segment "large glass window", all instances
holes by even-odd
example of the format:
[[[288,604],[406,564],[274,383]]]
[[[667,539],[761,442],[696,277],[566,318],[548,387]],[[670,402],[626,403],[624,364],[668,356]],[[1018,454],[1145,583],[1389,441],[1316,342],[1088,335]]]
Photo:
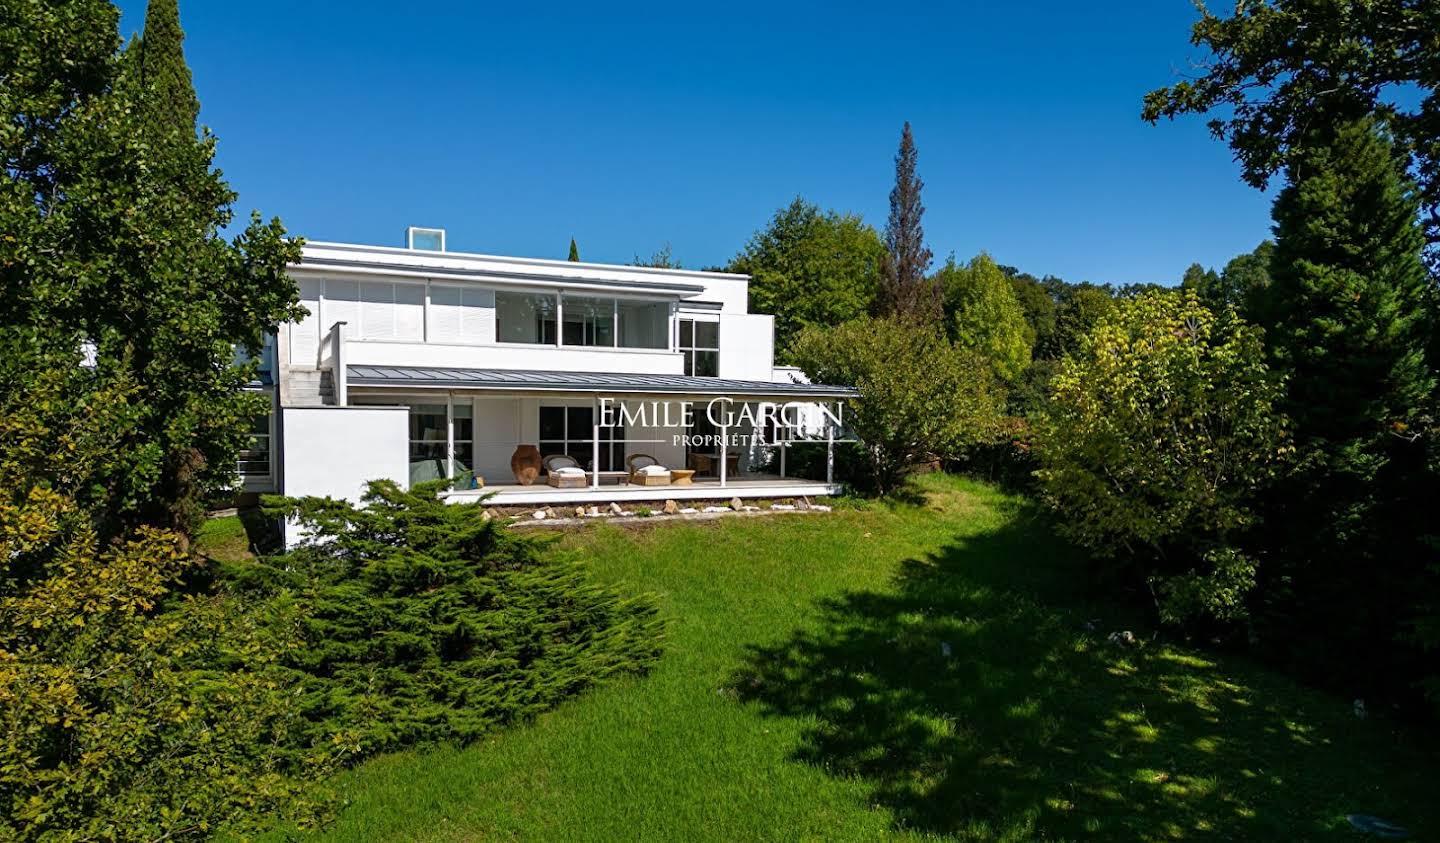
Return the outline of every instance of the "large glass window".
[[[594,447],[594,406],[541,406],[539,412],[539,447],[543,458],[557,454],[564,454],[574,458],[585,470],[591,470]],[[599,471],[624,470],[624,434],[622,425],[600,427]]]
[[[669,326],[670,306],[668,302],[653,302],[621,299],[617,302],[619,343],[622,347],[631,348],[665,349],[669,347]]]
[[[678,348],[685,356],[685,374],[691,376],[718,377],[719,341],[718,322],[683,319],[679,323],[679,341]]]
[[[569,346],[590,346],[615,347],[616,300],[612,298],[564,295],[562,312],[563,318],[563,344]]]
[[[495,294],[497,327],[497,338],[499,342],[542,344],[555,344],[557,339],[556,330],[556,299],[554,295],[503,291]]]
[[[410,406],[409,423],[409,444],[410,478],[412,483],[441,479],[448,476],[447,467],[447,410],[445,404],[418,404]]]
[[[238,472],[243,477],[268,477],[271,472],[271,450],[270,417],[268,413],[254,419],[251,426],[250,437],[247,447],[239,453]]]
[[[447,408],[445,404],[415,404],[410,407],[409,423],[410,482],[417,483],[453,476],[457,479],[456,488],[469,488],[465,481],[472,476],[474,453],[473,409],[470,403],[457,401],[453,404],[454,438],[454,475],[448,471]]]

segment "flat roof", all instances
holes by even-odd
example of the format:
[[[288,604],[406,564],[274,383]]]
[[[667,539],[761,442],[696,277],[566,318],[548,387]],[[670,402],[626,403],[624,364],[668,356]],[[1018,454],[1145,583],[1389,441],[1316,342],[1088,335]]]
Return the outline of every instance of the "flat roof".
[[[855,397],[858,391],[850,387],[808,383],[752,381],[690,376],[478,369],[349,365],[346,371],[349,386],[468,389],[516,391],[552,391],[557,392],[727,395],[797,399]]]

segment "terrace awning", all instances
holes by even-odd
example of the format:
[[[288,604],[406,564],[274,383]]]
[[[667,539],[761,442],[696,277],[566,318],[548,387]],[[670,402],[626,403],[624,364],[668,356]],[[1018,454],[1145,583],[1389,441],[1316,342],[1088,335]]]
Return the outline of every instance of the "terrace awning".
[[[821,400],[853,397],[858,393],[851,387],[807,383],[751,381],[691,376],[445,368],[350,365],[345,368],[349,387],[398,387],[410,389],[464,389],[506,391],[546,391],[561,392],[738,396],[790,400]]]

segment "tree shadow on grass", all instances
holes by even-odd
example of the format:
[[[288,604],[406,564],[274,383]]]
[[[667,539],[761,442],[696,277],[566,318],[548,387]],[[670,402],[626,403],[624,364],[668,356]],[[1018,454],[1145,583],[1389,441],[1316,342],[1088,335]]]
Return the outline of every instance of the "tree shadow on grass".
[[[1343,818],[1346,810],[1384,814],[1407,825],[1420,837],[1437,826],[1424,787],[1436,768],[1425,756],[1402,747],[1380,722],[1359,723],[1337,703],[1241,662],[1224,665],[1205,655],[1152,640],[1131,648],[1110,644],[1105,633],[1127,625],[1124,614],[1106,614],[1084,604],[1082,559],[1022,512],[1003,530],[955,542],[934,555],[905,562],[892,591],[850,593],[820,603],[818,623],[773,646],[752,648],[733,684],[736,694],[768,714],[800,719],[803,737],[793,756],[837,776],[861,779],[902,828],[976,839],[1105,837],[1115,839],[1354,839]]]

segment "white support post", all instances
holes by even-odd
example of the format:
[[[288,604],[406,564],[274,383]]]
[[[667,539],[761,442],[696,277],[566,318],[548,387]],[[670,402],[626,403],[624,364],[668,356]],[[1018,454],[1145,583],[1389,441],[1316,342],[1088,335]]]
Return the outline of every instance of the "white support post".
[[[597,414],[596,421],[593,427],[592,436],[592,486],[596,488],[600,487],[600,426]]]
[[[826,469],[827,484],[834,484],[834,424],[826,422],[827,444]]]
[[[728,425],[723,423],[720,427],[719,474],[719,484],[722,488],[727,486],[728,440]],[[728,420],[728,410],[727,412],[727,422]]]
[[[454,432],[454,407],[453,392],[446,392],[446,413],[447,417],[446,436],[446,477],[452,479],[456,477],[454,457],[455,453]]]
[[[786,457],[789,441],[788,435],[782,432],[776,437],[780,440],[777,444],[780,450],[779,461],[779,472],[781,480],[786,478]]]

